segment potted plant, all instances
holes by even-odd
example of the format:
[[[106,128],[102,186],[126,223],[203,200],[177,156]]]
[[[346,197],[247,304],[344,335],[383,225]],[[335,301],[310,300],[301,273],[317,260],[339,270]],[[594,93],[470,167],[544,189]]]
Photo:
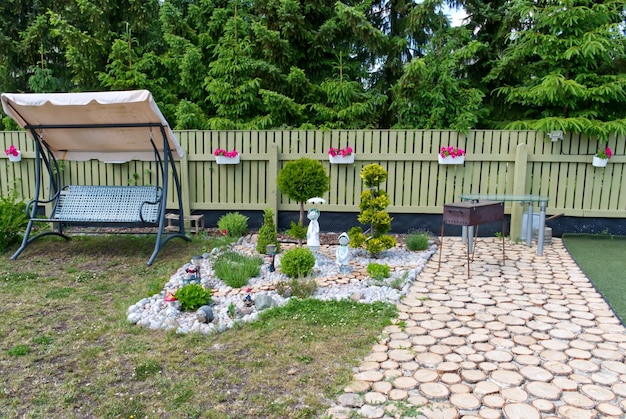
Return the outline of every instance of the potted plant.
[[[466,151],[458,147],[450,146],[442,146],[438,155],[438,160],[439,164],[463,164],[466,152]]]
[[[606,167],[609,158],[613,155],[612,150],[608,147],[607,147],[603,149],[599,149],[593,157],[592,164],[593,166],[598,167]]]
[[[328,152],[329,156],[329,160],[331,164],[350,164],[354,163],[355,156],[351,147],[348,146],[342,149],[331,147]]]
[[[12,145],[9,147],[10,148],[5,150],[5,152],[11,162],[17,162],[21,161],[21,153],[20,151],[16,149],[14,145]]]
[[[231,152],[224,149],[218,148],[214,152],[214,154],[217,164],[236,164],[240,163],[240,155],[234,148]]]

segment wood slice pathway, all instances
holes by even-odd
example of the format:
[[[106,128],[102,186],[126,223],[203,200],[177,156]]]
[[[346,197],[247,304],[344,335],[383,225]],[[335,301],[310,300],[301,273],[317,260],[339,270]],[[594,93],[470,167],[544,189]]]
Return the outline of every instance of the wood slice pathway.
[[[501,263],[501,242],[494,238],[482,238],[478,240],[471,268],[471,278],[467,277],[465,247],[459,238],[446,238],[440,271],[437,266],[438,254],[433,256],[411,287],[410,292],[398,306],[400,315],[387,327],[335,404],[327,412],[328,417],[338,418],[366,417],[371,418],[417,417],[432,419],[485,419],[622,418],[626,416],[626,330],[603,297],[593,286],[556,237],[544,252],[544,256],[537,256],[534,249],[521,244],[506,243],[506,263]],[[352,400],[349,405],[341,400]]]

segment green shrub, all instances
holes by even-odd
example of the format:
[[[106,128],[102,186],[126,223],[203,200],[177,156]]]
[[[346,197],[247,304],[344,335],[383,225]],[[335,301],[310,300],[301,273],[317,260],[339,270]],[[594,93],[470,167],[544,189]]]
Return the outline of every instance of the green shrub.
[[[233,251],[229,251],[221,254],[217,257],[214,266],[215,275],[223,281],[229,286],[235,288],[240,288],[247,284],[249,279],[260,275],[260,266],[263,262],[261,258],[248,256]]]
[[[276,228],[273,218],[273,211],[270,209],[266,209],[264,212],[264,219],[263,224],[259,230],[256,249],[259,254],[266,254],[266,245],[272,244],[276,245],[276,252],[280,252],[280,247],[278,242]]]
[[[307,228],[305,228],[301,222],[296,223],[292,221],[289,230],[287,230],[287,235],[292,238],[296,240],[298,240],[299,243],[307,237]]]
[[[178,301],[179,301],[181,310],[186,311],[190,311],[197,310],[198,308],[211,302],[211,289],[206,289],[202,286],[198,284],[188,284],[176,291],[175,296]]]
[[[299,220],[302,225],[304,222],[304,202],[313,197],[319,197],[329,190],[329,178],[323,164],[318,160],[314,160],[303,157],[297,160],[287,162],[279,172],[277,179],[277,186],[281,192],[292,200],[300,203],[300,213]]]
[[[372,238],[366,241],[365,248],[369,254],[375,257],[377,255],[385,250],[393,248],[396,244],[395,237],[388,235],[383,236]]]
[[[406,248],[412,251],[420,251],[428,249],[430,242],[430,236],[426,233],[413,233],[406,236],[405,242]]]
[[[390,277],[390,267],[386,264],[369,263],[367,267],[367,271],[371,278],[378,280],[381,280]]]
[[[225,232],[226,236],[239,238],[248,232],[248,222],[249,218],[237,212],[232,212],[224,215],[220,217],[217,224],[220,231]]]
[[[26,206],[25,202],[18,201],[16,191],[10,191],[8,195],[0,198],[0,253],[4,252],[10,245],[18,241],[20,236],[25,229],[28,223],[28,217],[25,212]]]
[[[315,258],[312,252],[308,248],[298,247],[285,251],[280,261],[281,265],[281,271],[290,278],[303,278],[308,276],[312,273],[315,262]]]
[[[360,248],[364,245],[366,238],[362,231],[361,227],[356,226],[351,228],[348,232],[349,240],[350,238],[349,246],[355,248]]]

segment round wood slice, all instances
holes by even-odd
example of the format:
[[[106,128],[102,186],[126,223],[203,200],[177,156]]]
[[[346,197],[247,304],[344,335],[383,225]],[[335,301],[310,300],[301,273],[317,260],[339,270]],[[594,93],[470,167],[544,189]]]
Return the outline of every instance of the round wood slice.
[[[528,404],[516,403],[512,403],[504,406],[503,411],[504,417],[508,419],[541,419],[541,413],[533,406]]]

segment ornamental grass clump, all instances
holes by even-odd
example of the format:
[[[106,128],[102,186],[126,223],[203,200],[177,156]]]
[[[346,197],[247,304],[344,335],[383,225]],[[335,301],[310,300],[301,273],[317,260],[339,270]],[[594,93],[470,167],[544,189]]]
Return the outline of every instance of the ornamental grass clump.
[[[409,233],[405,239],[405,245],[408,250],[415,251],[420,251],[428,249],[430,245],[430,235],[426,233]]]
[[[219,255],[216,259],[214,265],[214,269],[215,275],[223,281],[227,285],[233,288],[240,288],[247,285],[249,279],[260,275],[260,267],[264,261],[259,257],[255,257],[247,256],[237,252],[232,251],[228,251]]]
[[[220,217],[217,224],[220,231],[226,236],[238,238],[242,236],[247,233],[248,229],[248,222],[249,218],[237,212],[232,212],[224,215]]]
[[[382,280],[390,276],[390,269],[389,265],[385,264],[370,263],[367,267],[367,271],[371,278],[377,280]]]

